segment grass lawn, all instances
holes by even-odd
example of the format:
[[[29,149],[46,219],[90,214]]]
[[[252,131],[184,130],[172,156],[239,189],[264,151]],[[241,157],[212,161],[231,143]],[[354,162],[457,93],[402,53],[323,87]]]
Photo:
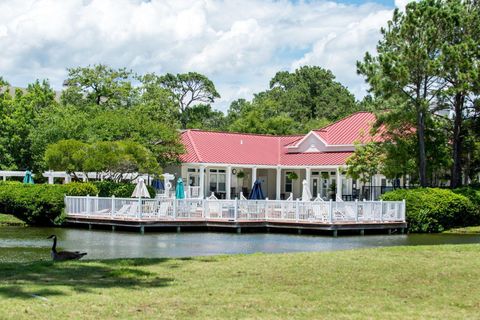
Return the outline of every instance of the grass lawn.
[[[446,231],[444,231],[444,233],[453,234],[479,234],[480,232],[480,226],[471,226],[467,227],[450,229]]]
[[[17,226],[26,225],[23,221],[17,218],[12,215],[2,214],[0,212],[0,226]]]
[[[0,264],[0,319],[117,319],[121,318],[168,319],[198,318],[205,319],[241,318],[272,319],[400,319],[404,318],[471,319],[479,317],[480,303],[480,245],[447,245],[441,246],[398,247],[319,253],[264,254],[221,256],[180,259],[137,259],[69,262],[64,263],[42,262],[23,264]]]

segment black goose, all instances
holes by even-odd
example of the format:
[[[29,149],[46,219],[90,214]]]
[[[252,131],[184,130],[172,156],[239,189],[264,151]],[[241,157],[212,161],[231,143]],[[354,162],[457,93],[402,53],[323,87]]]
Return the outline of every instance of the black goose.
[[[48,239],[54,238],[53,239],[53,245],[51,250],[51,254],[53,261],[77,260],[81,258],[86,255],[88,254],[86,253],[82,253],[78,251],[74,252],[67,251],[63,251],[57,252],[56,247],[57,241],[57,237],[56,235],[52,235],[47,238]]]

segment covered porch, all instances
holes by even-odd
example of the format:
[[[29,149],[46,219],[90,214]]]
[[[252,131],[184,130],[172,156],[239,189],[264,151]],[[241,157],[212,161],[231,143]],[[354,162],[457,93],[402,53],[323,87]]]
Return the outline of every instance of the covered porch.
[[[356,182],[342,174],[343,167],[339,166],[299,167],[273,166],[245,165],[197,164],[183,164],[174,172],[177,177],[183,177],[187,198],[205,198],[213,194],[219,199],[231,199],[240,198],[241,193],[247,198],[255,181],[259,179],[265,197],[272,200],[298,199],[302,197],[303,180],[306,180],[313,198],[319,197],[324,200],[339,199],[350,201],[355,198]]]

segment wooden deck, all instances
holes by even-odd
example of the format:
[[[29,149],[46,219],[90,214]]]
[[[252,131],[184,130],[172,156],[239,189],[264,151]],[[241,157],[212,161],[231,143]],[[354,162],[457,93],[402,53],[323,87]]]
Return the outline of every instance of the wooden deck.
[[[381,201],[327,202],[319,201],[247,200],[189,199],[175,199],[169,198],[159,199],[104,198],[88,197],[65,197],[67,222],[72,225],[88,225],[90,229],[95,226],[106,228],[139,229],[143,233],[145,229],[168,230],[235,230],[240,233],[244,230],[264,231],[297,230],[300,234],[302,230],[314,232],[327,231],[337,235],[338,231],[357,231],[362,234],[368,230],[384,231],[389,233],[393,230],[403,232],[406,227],[405,216],[405,202],[399,201]]]
[[[74,217],[70,216],[66,219],[66,223],[73,226],[86,226],[89,228],[99,228],[117,230],[119,229],[144,232],[149,230],[162,231],[175,231],[180,232],[181,230],[198,231],[212,230],[221,231],[232,231],[240,233],[244,230],[252,231],[256,232],[295,231],[299,233],[303,231],[310,232],[327,232],[337,237],[339,231],[347,233],[356,232],[363,235],[366,231],[389,233],[396,232],[403,233],[407,227],[406,222],[347,222],[321,223],[316,221],[308,222],[300,221],[302,222],[279,220],[243,220],[231,221],[219,219],[186,219],[164,220],[142,219],[131,218],[119,219],[112,219],[108,217],[90,217],[77,215]]]

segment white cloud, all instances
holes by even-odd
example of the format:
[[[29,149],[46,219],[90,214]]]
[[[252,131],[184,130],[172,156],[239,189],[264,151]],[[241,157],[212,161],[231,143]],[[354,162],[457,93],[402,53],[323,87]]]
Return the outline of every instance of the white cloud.
[[[226,109],[231,100],[242,97],[250,98],[253,93],[266,89],[270,78],[279,70],[293,70],[300,65],[315,64],[332,70],[340,81],[347,86],[359,97],[366,93],[362,78],[356,75],[355,62],[363,57],[365,51],[373,51],[380,36],[379,29],[391,16],[393,9],[370,3],[359,5],[350,5],[324,1],[313,1],[293,3],[286,0],[276,1],[252,0],[223,1],[211,0],[196,1],[154,0],[149,1],[133,0],[49,0],[25,1],[3,0],[0,4],[0,74],[14,85],[23,86],[37,78],[48,78],[56,88],[60,88],[66,73],[66,68],[98,63],[104,63],[117,67],[128,67],[139,73],[150,72],[158,73],[196,71],[204,73],[214,81],[222,97],[216,105],[220,109]],[[395,0],[395,5],[400,7],[406,4],[407,0]]]

